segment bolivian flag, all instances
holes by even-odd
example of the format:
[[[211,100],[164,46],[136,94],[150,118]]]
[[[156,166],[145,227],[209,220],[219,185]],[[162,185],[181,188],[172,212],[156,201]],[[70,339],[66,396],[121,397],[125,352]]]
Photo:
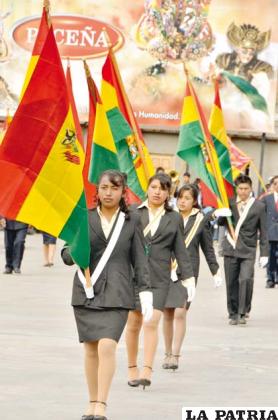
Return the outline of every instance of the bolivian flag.
[[[234,186],[232,174],[232,170],[230,158],[228,140],[225,127],[219,92],[219,88],[217,80],[215,82],[215,97],[209,121],[209,130],[211,134],[214,144],[218,158],[220,167],[224,180],[226,190],[229,198],[233,197],[234,193]]]
[[[214,205],[217,206],[221,205],[220,194],[215,177],[212,171],[209,154],[207,148],[204,130],[201,119],[200,112],[200,106],[194,93],[193,88],[188,80],[187,82],[186,89],[181,118],[181,121],[177,155],[188,163],[206,186],[208,191],[214,198]]]
[[[105,108],[90,73],[89,67],[85,64],[85,68],[89,92],[90,104],[90,111],[88,132],[91,133],[93,132],[92,137],[87,139],[87,150],[86,154],[88,157],[88,147],[91,148],[91,155],[89,171],[89,181],[94,184],[98,183],[100,174],[104,171],[110,169],[120,170],[120,167],[118,159],[117,151]],[[94,106],[95,108],[95,114],[94,111]]]
[[[0,183],[0,214],[8,218],[17,220],[31,224],[37,228],[62,239],[69,243],[72,257],[78,265],[84,268],[88,267],[89,259],[89,240],[87,211],[83,187],[82,172],[84,160],[84,152],[76,136],[76,132],[69,100],[65,76],[53,32],[52,26],[49,31],[36,66],[11,124],[7,132],[0,151],[0,168],[1,172]]]
[[[112,49],[110,49],[102,70],[102,80],[101,95],[107,114],[119,156],[121,170],[127,174],[128,180],[128,186],[134,195],[134,199],[137,201],[145,199],[145,195],[147,188],[149,177],[154,174],[154,168],[149,154],[133,112],[133,111],[124,88],[116,60]]]

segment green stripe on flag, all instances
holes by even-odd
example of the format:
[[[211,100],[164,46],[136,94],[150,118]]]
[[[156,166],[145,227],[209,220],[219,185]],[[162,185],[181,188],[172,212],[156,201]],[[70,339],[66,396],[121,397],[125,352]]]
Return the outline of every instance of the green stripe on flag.
[[[227,148],[227,147],[214,136],[212,135],[213,140],[218,157],[219,163],[223,177],[231,184],[233,185],[233,181],[232,174],[230,159],[229,152]]]
[[[120,169],[117,155],[109,150],[93,142],[92,149],[92,156],[90,164],[89,173],[89,181],[96,184],[98,182],[100,174],[104,171],[111,169],[119,170]]]
[[[58,236],[66,242],[67,242],[70,247],[70,252],[72,257],[78,266],[85,268],[89,267],[90,253],[90,243],[89,239],[88,218],[88,213],[86,205],[85,195],[83,191],[82,194],[77,204],[73,210],[70,216],[62,230]]]
[[[204,137],[200,125],[199,121],[195,121],[184,125],[180,127],[179,141],[178,144],[177,155],[188,163],[193,169],[198,176],[219,198],[220,196],[217,186],[216,182],[212,174],[209,173],[206,164],[206,162],[201,146],[204,145]]]
[[[107,112],[107,116],[114,139],[121,171],[127,174],[127,185],[136,196],[143,200],[145,199],[145,193],[140,184],[129,147],[127,141],[127,137],[134,134],[117,106]]]

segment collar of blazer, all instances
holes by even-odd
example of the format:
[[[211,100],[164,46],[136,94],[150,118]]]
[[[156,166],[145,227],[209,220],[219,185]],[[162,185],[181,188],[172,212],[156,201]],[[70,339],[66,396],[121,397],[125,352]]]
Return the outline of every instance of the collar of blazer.
[[[235,238],[236,240],[234,241],[230,234],[231,233],[227,233],[227,239],[229,242],[233,247],[235,250],[237,240],[238,238],[240,229],[247,217],[251,207],[252,207],[255,201],[255,199],[254,197],[250,197],[248,201],[242,214],[239,217],[239,213],[237,209],[237,204],[235,201],[235,209],[237,212],[237,218],[235,228]]]
[[[194,208],[188,217],[188,220],[185,227],[184,228],[184,234],[187,235],[188,233],[194,225],[196,221],[197,215],[200,214],[203,216],[202,219],[204,218],[204,216],[200,211],[199,209]],[[199,226],[200,222],[198,225]]]
[[[159,225],[153,237],[151,235],[150,231],[146,237],[152,240],[152,241],[158,237],[163,232],[165,228],[171,220],[170,219],[170,213],[172,212],[166,211],[165,214],[161,217]],[[143,230],[149,223],[149,217],[148,208],[144,206],[145,207],[140,206],[140,208],[138,207],[139,212],[140,211],[142,224],[143,226]]]
[[[113,232],[117,222],[120,213],[119,211],[115,220],[112,228],[108,237],[109,238],[106,238],[102,228],[101,223],[100,217],[98,213],[97,209],[93,209],[91,213],[91,217],[89,219],[89,223],[91,228],[96,234],[96,235],[106,243],[108,242]]]

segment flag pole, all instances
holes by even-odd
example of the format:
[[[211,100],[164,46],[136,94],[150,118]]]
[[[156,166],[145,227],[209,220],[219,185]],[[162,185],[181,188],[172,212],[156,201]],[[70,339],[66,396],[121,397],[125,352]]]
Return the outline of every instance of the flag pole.
[[[261,186],[266,193],[267,191],[267,190],[264,182],[254,162],[253,161],[252,159],[250,162],[250,165],[252,165],[252,169],[253,168],[256,175],[261,185]]]
[[[130,119],[132,128],[134,135],[134,137],[139,154],[143,164],[144,170],[147,180],[148,181],[150,177],[150,175],[144,154],[142,147],[139,140],[139,135],[135,120],[134,114],[131,108],[128,97],[126,95],[123,83],[119,70],[117,62],[113,51],[113,47],[108,34],[105,27],[103,29],[108,45],[108,52],[110,52],[110,54],[114,67],[117,76],[121,89],[122,93],[124,97],[128,115]]]
[[[215,163],[212,156],[209,142],[206,135],[202,119],[199,113],[198,107],[197,106],[195,94],[192,91],[190,82],[188,80],[188,70],[187,70],[185,62],[183,62],[184,68],[185,73],[189,89],[196,108],[198,111],[199,116],[199,120],[203,135],[206,148],[215,177],[216,182],[220,195],[222,203],[222,207],[223,206],[229,207],[229,202],[228,197],[223,194],[223,188],[225,192],[225,189],[224,182],[222,186],[219,184],[219,180],[217,176],[217,171],[215,165]],[[231,235],[234,240],[236,240],[234,228],[232,222],[231,217],[227,217],[228,225],[229,230]]]
[[[215,177],[216,183],[220,194],[222,205],[228,207],[229,203],[227,197],[225,197],[223,193],[223,188],[225,191],[225,187],[220,185],[219,180],[217,176],[217,171],[215,165],[215,163],[212,156],[209,142],[206,135],[202,119],[199,113],[198,106],[197,106],[195,94],[192,92],[191,85],[192,84],[188,83],[189,89],[194,102],[195,106],[198,111],[199,116],[199,120],[203,135],[206,148]],[[184,62],[184,70],[186,75],[187,81],[188,82],[188,71]]]

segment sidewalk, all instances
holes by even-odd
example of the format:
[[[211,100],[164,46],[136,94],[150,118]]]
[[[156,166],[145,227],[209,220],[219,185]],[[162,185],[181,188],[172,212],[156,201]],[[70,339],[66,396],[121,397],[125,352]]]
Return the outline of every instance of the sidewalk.
[[[277,405],[278,393],[278,289],[265,289],[265,272],[256,267],[255,289],[251,317],[246,326],[228,326],[225,304],[225,287],[215,290],[205,262],[202,261],[196,299],[192,305],[188,318],[188,329],[178,372],[162,371],[161,364],[164,355],[162,335],[159,344],[151,387],[145,390],[127,387],[127,365],[123,336],[118,347],[118,364],[108,403],[107,415],[109,420],[181,420],[181,406],[215,406],[268,407]],[[3,235],[1,231],[0,242],[1,272],[0,277],[0,418],[4,420],[80,420],[88,399],[83,372],[83,352],[78,340],[70,300],[74,269],[63,265],[59,257],[61,244],[59,240],[54,268],[43,267],[42,252],[42,237],[38,234],[27,237],[27,244],[22,267],[22,275],[3,275],[4,260]]]

